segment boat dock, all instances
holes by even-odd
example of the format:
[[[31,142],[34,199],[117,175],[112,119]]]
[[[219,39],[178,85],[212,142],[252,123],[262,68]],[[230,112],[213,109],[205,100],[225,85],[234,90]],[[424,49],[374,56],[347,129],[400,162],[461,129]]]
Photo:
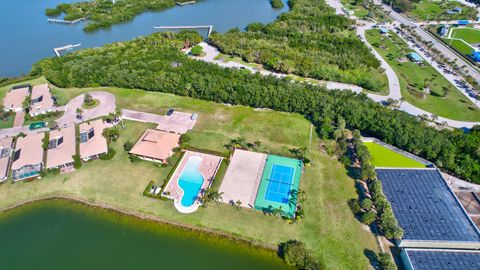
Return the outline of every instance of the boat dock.
[[[190,4],[194,4],[197,2],[195,1],[191,1],[187,2],[176,2],[177,5],[182,6]]]
[[[84,20],[86,20],[86,18],[81,18],[71,21],[64,20],[60,19],[47,19],[47,21],[51,23],[66,24],[75,24]]]
[[[211,33],[213,30],[213,25],[199,25],[197,26],[154,26],[154,29],[201,29],[205,28],[208,29],[208,35],[209,37]]]
[[[60,52],[64,50],[69,50],[79,46],[81,46],[81,44],[76,44],[74,45],[70,44],[68,45],[56,48],[53,49],[55,53],[58,56],[56,57],[61,57]]]

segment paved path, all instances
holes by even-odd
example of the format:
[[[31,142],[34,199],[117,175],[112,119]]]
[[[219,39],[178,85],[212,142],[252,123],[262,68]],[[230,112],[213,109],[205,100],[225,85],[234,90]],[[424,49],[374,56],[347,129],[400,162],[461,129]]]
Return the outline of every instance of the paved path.
[[[153,123],[157,124],[161,121],[164,116],[156,114],[149,113],[131,110],[127,109],[123,109],[121,118],[124,119],[130,120],[147,123]]]
[[[389,98],[397,100],[401,99],[401,94],[399,81],[397,75],[384,59],[379,55],[365,39],[365,30],[370,26],[370,22],[362,22],[364,25],[359,26],[357,32],[368,47],[372,48],[372,52],[382,64],[382,66],[385,70],[388,80],[390,91],[388,95],[381,95],[369,93],[366,95],[373,100],[380,103],[384,102]],[[259,72],[263,75],[271,75],[280,78],[287,76],[287,75],[264,70],[260,71],[256,69],[246,65],[232,61],[228,62],[224,62],[219,60],[215,60],[219,53],[218,49],[204,42],[200,43],[203,48],[207,56],[201,57],[192,57],[195,59],[213,63],[226,68],[243,68],[251,71],[252,72]],[[354,85],[335,82],[328,82],[318,81],[320,85],[324,85],[328,90],[343,90],[347,89],[357,93],[362,92],[362,88],[358,86]],[[415,116],[426,116],[431,119],[434,115],[413,105],[403,101],[398,109]],[[469,129],[476,125],[480,124],[480,122],[469,122],[453,120],[442,117],[438,117],[436,121],[440,123],[446,122],[448,126],[463,129]]]
[[[401,96],[401,92],[399,80],[396,74],[389,64],[386,61],[374,48],[366,39],[365,35],[365,31],[370,28],[374,24],[370,22],[360,21],[359,20],[360,24],[357,28],[357,33],[362,41],[366,44],[366,46],[370,48],[375,57],[381,62],[381,66],[385,71],[388,81],[389,94],[386,96],[377,95],[373,94],[368,94],[369,97],[375,101],[380,102],[387,100],[389,98],[396,100],[400,100]]]
[[[13,127],[21,127],[23,125],[25,116],[25,112],[23,110],[21,111],[16,112],[14,120]]]
[[[69,102],[63,108],[65,112],[63,116],[56,121],[59,127],[64,127],[69,126],[73,124],[77,124],[85,121],[107,115],[115,112],[116,105],[115,100],[116,100],[114,95],[108,92],[98,91],[88,92],[91,94],[92,98],[98,100],[99,104],[95,108],[89,109],[83,109],[82,119],[77,119],[77,114],[76,112],[77,108],[81,108],[84,101],[84,94],[78,96],[74,98]]]
[[[19,127],[15,127],[3,129],[0,129],[0,138],[7,137],[11,137],[16,136],[21,133],[28,134],[38,133],[43,132],[49,131],[49,128],[45,128],[34,130],[33,131],[29,129],[29,126],[21,126]]]

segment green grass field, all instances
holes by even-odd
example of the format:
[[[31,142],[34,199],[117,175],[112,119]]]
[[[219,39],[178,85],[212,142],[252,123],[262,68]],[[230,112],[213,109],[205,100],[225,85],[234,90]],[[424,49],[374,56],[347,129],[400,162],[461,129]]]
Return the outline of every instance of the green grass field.
[[[372,162],[375,167],[388,167],[409,168],[423,168],[427,167],[423,164],[393,151],[378,144],[373,142],[364,142],[368,149],[372,158]]]
[[[0,129],[9,128],[13,127],[13,125],[15,117],[15,113],[10,113],[7,117],[6,115],[4,120],[4,118],[0,118]]]
[[[452,31],[451,36],[455,38],[462,39],[466,42],[470,44],[480,43],[480,29],[468,28],[453,28],[449,31]]]
[[[473,50],[469,45],[464,42],[460,40],[451,40],[447,38],[445,38],[445,40],[450,46],[455,48],[456,50],[465,55],[467,55],[472,54]]]
[[[377,29],[367,30],[366,37],[369,43],[373,45],[376,49],[395,71],[399,79],[402,95],[406,101],[433,114],[455,120],[470,121],[480,121],[480,110],[475,107],[473,103],[461,93],[448,81],[430,65],[426,63],[422,66],[411,62],[406,59],[405,54],[411,51],[405,42],[399,38],[396,34],[390,33],[391,39],[385,38]],[[425,80],[433,79],[430,85],[431,91],[425,98],[421,98]],[[442,88],[449,87],[450,91],[446,97],[443,97]],[[403,61],[398,60],[403,59]]]
[[[475,19],[476,15],[475,9],[467,6],[455,1],[436,2],[432,1],[427,1],[423,0],[418,3],[412,3],[413,7],[411,11],[407,12],[407,15],[414,18],[414,19],[423,21],[428,20],[445,20],[468,19]],[[450,10],[457,7],[463,8],[461,13],[448,15],[446,12]]]
[[[307,200],[304,204],[305,218],[298,224],[288,224],[276,217],[265,215],[258,211],[246,209],[238,210],[234,207],[225,204],[211,205],[192,214],[179,214],[175,209],[172,201],[162,201],[145,197],[141,194],[151,180],[160,185],[167,176],[170,168],[164,168],[149,162],[130,163],[127,155],[122,146],[127,140],[136,141],[146,128],[150,128],[155,125],[128,121],[118,141],[110,145],[118,154],[110,161],[99,160],[83,164],[81,169],[68,174],[55,176],[49,175],[42,180],[20,183],[7,183],[0,185],[0,209],[33,199],[51,196],[69,196],[86,200],[93,203],[108,204],[125,210],[148,215],[170,222],[179,223],[229,234],[272,246],[290,239],[297,239],[303,241],[323,263],[326,269],[369,269],[369,260],[364,254],[365,250],[378,251],[375,239],[371,232],[356,220],[347,204],[350,199],[358,197],[353,180],[347,176],[347,172],[341,163],[321,151],[319,138],[314,136],[309,156],[312,161],[312,167],[305,168],[300,188],[306,192]],[[169,107],[184,111],[199,113],[199,119],[192,133],[190,144],[207,149],[225,151],[223,145],[231,139],[242,135],[249,140],[260,140],[267,151],[287,156],[291,155],[289,149],[309,145],[310,122],[300,115],[269,111],[262,111],[242,106],[228,106],[200,100],[160,93],[114,88],[96,88],[116,94],[118,104],[124,108],[140,110],[155,113],[165,113]],[[61,103],[65,103],[69,99],[92,89],[63,89],[53,88],[53,93],[58,96]],[[2,87],[0,91],[0,95],[9,88]]]

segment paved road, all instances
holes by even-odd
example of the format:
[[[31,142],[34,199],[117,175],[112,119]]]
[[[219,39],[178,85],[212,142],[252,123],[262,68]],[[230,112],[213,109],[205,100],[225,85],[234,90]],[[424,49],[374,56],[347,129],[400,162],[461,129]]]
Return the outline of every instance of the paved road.
[[[405,16],[395,11],[389,6],[384,4],[379,0],[374,0],[375,4],[381,5],[386,11],[390,12],[389,16],[397,22],[405,25],[414,27],[417,34],[423,39],[427,41],[432,41],[433,47],[440,51],[448,58],[452,60],[456,60],[458,65],[461,66],[465,65],[470,75],[477,79],[480,84],[480,71],[474,68],[470,62],[464,60],[446,45],[439,41],[426,31],[424,30],[415,23]]]
[[[398,78],[393,70],[387,63],[371,46],[366,40],[364,34],[370,23],[363,21],[364,25],[359,27],[358,33],[363,41],[372,49],[372,53],[381,61],[382,65],[386,72],[389,83],[390,92],[387,96],[368,93],[368,97],[375,101],[380,103],[385,101],[390,98],[397,100],[401,99],[401,95]],[[255,72],[259,71],[257,69],[235,62],[225,62],[214,59],[220,53],[216,48],[205,43],[199,43],[204,49],[206,56],[202,57],[194,57],[195,59],[213,63],[223,67],[233,68],[231,67],[242,68]],[[402,102],[399,110],[404,111],[412,115],[419,116],[427,116],[430,118],[434,117],[431,113],[416,107],[406,102]],[[459,128],[465,128],[469,129],[476,125],[480,124],[480,122],[470,122],[458,121],[440,117],[438,117],[437,122],[441,123],[446,122],[448,126]],[[347,89],[357,93],[362,92],[362,88],[358,86],[334,82],[322,82],[318,84],[324,83],[327,89],[345,90]],[[285,74],[276,73],[268,71],[262,71],[261,74],[266,75],[270,75],[278,77],[285,77]]]
[[[143,112],[126,109],[123,109],[121,118],[124,119],[130,120],[147,123],[153,123],[158,124],[165,116],[161,115]]]
[[[370,22],[359,21],[360,24],[357,28],[357,33],[362,41],[369,47],[376,58],[381,62],[381,66],[385,71],[388,81],[389,94],[386,96],[377,95],[373,94],[369,94],[368,96],[375,101],[380,102],[387,100],[389,98],[396,100],[400,100],[401,96],[401,92],[399,80],[396,74],[389,64],[381,56],[366,39],[365,35],[365,31],[371,27],[374,24]]]
[[[65,112],[63,116],[56,121],[59,127],[64,127],[69,126],[73,124],[77,124],[91,119],[96,118],[110,114],[115,112],[116,104],[115,102],[116,100],[114,95],[108,92],[98,91],[88,92],[91,94],[92,98],[98,100],[99,104],[95,108],[89,109],[83,109],[83,115],[82,119],[77,119],[76,114],[77,108],[81,108],[84,101],[84,94],[78,96],[74,98],[69,102],[63,108]]]
[[[10,128],[0,129],[0,138],[7,137],[11,137],[16,136],[21,133],[28,134],[38,133],[43,132],[49,131],[49,128],[45,128],[34,130],[33,131],[29,129],[29,126],[21,126],[19,127],[14,127]]]

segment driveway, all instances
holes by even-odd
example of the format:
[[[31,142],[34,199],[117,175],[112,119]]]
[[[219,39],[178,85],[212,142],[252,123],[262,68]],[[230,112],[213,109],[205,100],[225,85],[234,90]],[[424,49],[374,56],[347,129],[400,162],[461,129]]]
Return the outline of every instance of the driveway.
[[[88,92],[92,97],[94,99],[98,100],[99,104],[95,108],[89,109],[83,109],[82,119],[77,119],[76,114],[77,108],[82,108],[84,100],[84,94],[78,96],[74,98],[64,106],[64,115],[56,121],[59,127],[64,127],[79,123],[110,114],[115,112],[116,104],[116,100],[114,95],[110,93],[101,91],[94,91],[92,92]]]
[[[143,112],[125,109],[122,109],[122,119],[158,124],[156,129],[168,132],[172,132],[180,134],[184,134],[193,129],[197,121],[191,119],[192,113],[187,113],[175,111],[171,116],[161,115]]]

